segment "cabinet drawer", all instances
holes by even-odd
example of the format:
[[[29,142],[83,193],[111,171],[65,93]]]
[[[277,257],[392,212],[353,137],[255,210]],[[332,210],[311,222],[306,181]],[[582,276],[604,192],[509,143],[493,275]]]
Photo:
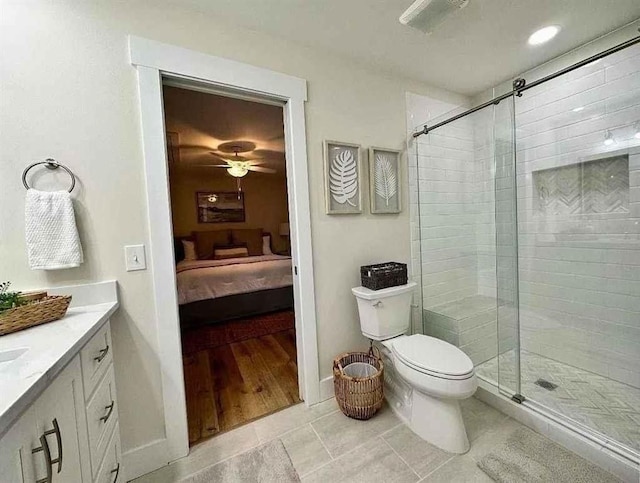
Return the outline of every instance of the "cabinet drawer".
[[[92,338],[82,349],[80,354],[81,358],[82,372],[85,400],[90,398],[98,382],[109,366],[112,360],[112,348],[111,339],[110,324],[108,321]]]
[[[116,425],[106,448],[106,453],[104,459],[97,476],[94,481],[97,483],[115,483],[122,482],[123,474],[123,470],[121,462],[121,454],[119,434],[119,426]]]
[[[91,460],[92,474],[95,476],[102,458],[105,453],[106,446],[109,442],[109,437],[114,427],[117,423],[118,416],[118,412],[114,379],[113,366],[111,365],[107,370],[105,377],[101,380],[94,394],[87,405],[87,422]]]

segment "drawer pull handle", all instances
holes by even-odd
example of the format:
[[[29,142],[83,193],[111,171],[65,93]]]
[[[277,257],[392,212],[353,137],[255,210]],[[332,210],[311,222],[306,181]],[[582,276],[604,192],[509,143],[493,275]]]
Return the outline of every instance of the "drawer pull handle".
[[[109,345],[107,344],[105,348],[101,349],[98,356],[94,357],[94,361],[99,362],[101,362],[108,353],[109,351]]]
[[[52,470],[53,464],[58,464],[57,473],[60,473],[62,469],[63,453],[62,439],[60,429],[56,418],[52,420],[53,428],[54,429],[45,431],[40,438],[41,446],[33,449],[32,454],[42,451],[44,452],[45,460],[47,471],[47,477],[40,479],[35,483],[48,483],[52,482]],[[47,439],[47,435],[55,434],[58,447],[58,457],[55,459],[51,459],[51,453]]]
[[[112,470],[111,471],[112,474],[115,473],[115,476],[112,482],[112,483],[116,483],[118,479],[120,468],[120,463],[118,463],[116,468]]]
[[[47,440],[45,435],[43,434],[40,439],[41,446],[36,448],[32,449],[32,454],[42,451],[44,452],[46,470],[48,475],[44,478],[36,480],[36,483],[51,483],[53,478],[52,471],[52,464],[50,451]]]
[[[112,400],[110,404],[106,406],[105,407],[105,408],[107,411],[106,415],[101,417],[100,416],[100,421],[102,421],[105,423],[107,422],[111,415],[113,411],[114,407],[114,401]]]

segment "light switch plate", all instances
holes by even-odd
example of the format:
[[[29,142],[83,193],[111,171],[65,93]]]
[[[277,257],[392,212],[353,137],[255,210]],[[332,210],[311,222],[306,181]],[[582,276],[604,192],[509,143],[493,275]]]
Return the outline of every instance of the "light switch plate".
[[[146,264],[145,245],[130,245],[124,247],[125,253],[125,260],[126,270],[129,271],[146,270]]]

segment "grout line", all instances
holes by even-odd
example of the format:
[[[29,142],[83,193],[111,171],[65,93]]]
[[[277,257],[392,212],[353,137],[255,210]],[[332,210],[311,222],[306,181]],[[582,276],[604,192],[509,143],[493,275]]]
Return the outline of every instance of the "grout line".
[[[422,477],[414,469],[400,454],[396,451],[384,437],[380,436],[379,437],[391,450],[418,478],[419,479],[415,481],[420,481]]]
[[[301,428],[306,425],[316,421],[322,418],[330,415],[338,411],[338,408],[330,412],[317,417],[317,418],[313,419],[291,429],[289,429],[281,433],[275,435],[262,442],[264,443],[268,442],[286,435],[296,430]],[[276,414],[283,412],[292,407],[299,406],[295,405],[284,409],[284,411],[279,411],[266,416],[262,418],[257,419],[251,424],[263,421]]]
[[[379,436],[383,437],[387,434],[399,427],[405,425],[405,423],[401,421],[398,424],[384,431],[377,436]]]
[[[311,423],[309,423],[309,425],[316,436],[320,442],[322,446],[330,457],[331,460],[335,459],[329,450],[326,446],[324,442]]]
[[[445,461],[439,465],[434,469],[423,477],[422,481],[426,480],[428,477],[432,475],[440,469],[445,465],[450,462],[454,457],[455,459],[455,455],[453,455]]]
[[[324,467],[335,461],[337,461],[343,457],[357,450],[371,441],[377,438],[380,438],[382,434],[385,434],[403,423],[401,423],[387,430],[382,433],[375,435],[368,440],[361,444],[352,448],[348,452],[343,453],[336,457],[333,457],[331,453],[326,447],[319,436],[318,437],[332,459],[328,461],[319,466],[315,469],[300,476],[307,476],[318,471]],[[315,433],[315,428],[312,427]]]

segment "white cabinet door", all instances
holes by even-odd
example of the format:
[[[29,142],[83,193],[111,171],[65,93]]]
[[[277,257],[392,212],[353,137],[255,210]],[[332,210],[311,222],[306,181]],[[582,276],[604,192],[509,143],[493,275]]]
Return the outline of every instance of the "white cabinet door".
[[[82,390],[82,379],[79,358],[77,355],[69,364],[53,381],[37,400],[34,404],[34,408],[39,447],[43,449],[33,454],[37,473],[37,479],[41,479],[51,475],[50,482],[73,482],[90,481],[90,478],[83,478],[83,460],[88,460],[88,455],[80,453],[87,447],[86,440],[86,423],[84,415],[84,396]]]
[[[33,410],[29,408],[0,440],[0,481],[13,482],[19,483],[35,481],[32,453],[32,442],[36,437],[35,422]]]

